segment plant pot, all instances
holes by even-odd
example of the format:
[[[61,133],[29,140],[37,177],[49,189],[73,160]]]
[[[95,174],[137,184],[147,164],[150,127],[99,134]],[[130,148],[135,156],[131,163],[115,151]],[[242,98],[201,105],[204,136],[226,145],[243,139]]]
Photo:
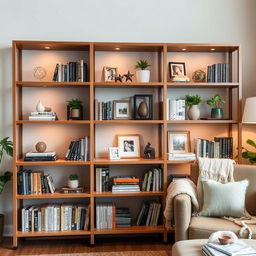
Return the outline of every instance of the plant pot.
[[[139,70],[137,71],[136,72],[136,77],[138,82],[141,82],[146,83],[150,81],[150,71],[148,70]]]
[[[223,113],[224,115],[223,110],[222,108],[212,108],[211,112],[211,116],[212,118],[221,119],[223,118]]]
[[[69,180],[68,182],[68,186],[71,188],[78,188],[79,186],[79,180]]]
[[[74,108],[67,106],[67,119],[70,120],[82,120],[83,116],[83,109],[81,105],[79,108]]]
[[[0,243],[4,242],[3,241],[3,237],[4,225],[4,215],[2,214],[0,214]]]
[[[188,113],[188,118],[191,120],[198,120],[200,116],[200,112],[199,107],[198,105],[193,105],[189,108]]]

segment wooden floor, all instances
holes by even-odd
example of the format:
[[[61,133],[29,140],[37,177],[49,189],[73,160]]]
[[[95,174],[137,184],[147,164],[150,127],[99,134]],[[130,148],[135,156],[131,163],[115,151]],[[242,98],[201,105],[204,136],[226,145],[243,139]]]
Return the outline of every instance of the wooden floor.
[[[126,237],[97,237],[95,241],[96,242],[94,247],[89,247],[89,239],[83,239],[79,238],[75,239],[60,238],[38,239],[28,239],[20,241],[18,249],[14,250],[12,249],[11,244],[12,243],[11,238],[5,238],[3,243],[0,247],[0,256],[28,255],[53,254],[76,253],[96,252],[127,251],[153,251],[164,250],[170,255],[172,244],[173,239],[171,238],[169,244],[163,244],[162,237],[160,236],[141,236],[137,237],[133,236]]]

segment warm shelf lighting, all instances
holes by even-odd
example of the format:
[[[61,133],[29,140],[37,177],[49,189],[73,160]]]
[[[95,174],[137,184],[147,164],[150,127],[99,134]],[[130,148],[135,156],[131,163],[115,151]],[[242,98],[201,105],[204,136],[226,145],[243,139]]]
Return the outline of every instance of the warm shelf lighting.
[[[180,49],[183,51],[184,51],[188,50],[185,48]]]
[[[118,47],[116,47],[115,50],[120,50],[120,48]]]
[[[249,124],[256,124],[256,111],[255,113],[256,105],[256,97],[250,97],[246,99],[243,115],[242,123]]]
[[[43,47],[46,49],[50,49],[50,47],[48,46]]]
[[[214,51],[215,51],[215,48],[212,48],[209,50]]]

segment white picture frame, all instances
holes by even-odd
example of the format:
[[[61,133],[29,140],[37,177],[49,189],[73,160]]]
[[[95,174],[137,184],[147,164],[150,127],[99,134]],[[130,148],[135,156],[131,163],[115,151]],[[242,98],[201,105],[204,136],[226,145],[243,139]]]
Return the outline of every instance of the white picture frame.
[[[118,146],[120,154],[120,158],[140,158],[140,136],[136,134],[133,134],[129,135],[119,135],[117,136],[118,140]]]
[[[119,160],[120,158],[120,156],[119,147],[109,147],[109,159],[112,160]]]

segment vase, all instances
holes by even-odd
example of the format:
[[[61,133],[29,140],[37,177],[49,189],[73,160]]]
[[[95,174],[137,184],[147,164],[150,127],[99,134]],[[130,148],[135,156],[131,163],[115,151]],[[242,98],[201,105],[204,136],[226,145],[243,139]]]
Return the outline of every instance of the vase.
[[[142,102],[141,102],[138,108],[138,111],[137,112],[140,117],[141,119],[142,117],[142,119],[147,117],[149,110],[147,103],[144,101]]]
[[[211,112],[211,116],[212,118],[221,119],[223,118],[223,109],[221,108],[212,108]]]
[[[199,107],[198,105],[193,105],[189,108],[188,113],[188,118],[191,120],[198,120],[200,116],[200,112]]]
[[[44,112],[45,108],[40,100],[39,99],[38,105],[37,103],[36,110],[39,112]]]
[[[69,188],[78,188],[79,184],[79,180],[69,180],[68,183]]]
[[[149,82],[150,78],[150,71],[148,70],[140,70],[136,71],[136,74],[137,82],[141,82],[145,83]]]

